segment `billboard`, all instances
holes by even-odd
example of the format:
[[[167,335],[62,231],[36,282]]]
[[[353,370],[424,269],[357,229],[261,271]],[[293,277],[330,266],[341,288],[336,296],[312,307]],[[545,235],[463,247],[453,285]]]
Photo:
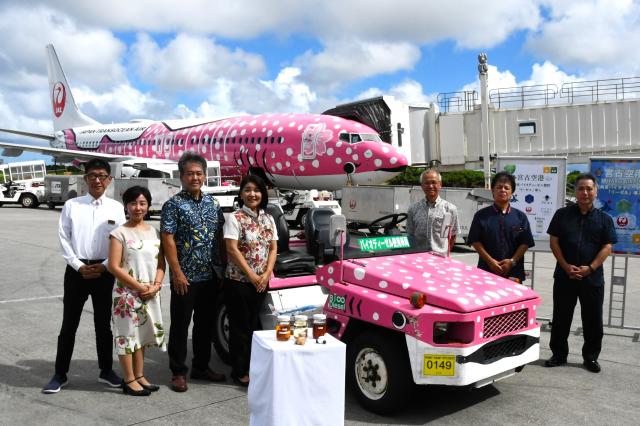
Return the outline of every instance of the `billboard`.
[[[516,187],[510,205],[526,213],[529,221],[534,240],[539,241],[549,241],[549,236],[546,232],[549,224],[556,210],[564,206],[566,187],[566,158],[548,157],[499,157],[496,161],[496,171],[505,171],[513,175],[516,181]]]
[[[640,255],[640,227],[638,221],[640,213],[640,157],[634,157],[619,158],[613,157],[591,157],[590,162],[590,171],[597,178],[598,190],[597,198],[594,202],[594,206],[609,214],[613,219],[618,241],[613,247],[613,252],[618,253],[636,255]]]

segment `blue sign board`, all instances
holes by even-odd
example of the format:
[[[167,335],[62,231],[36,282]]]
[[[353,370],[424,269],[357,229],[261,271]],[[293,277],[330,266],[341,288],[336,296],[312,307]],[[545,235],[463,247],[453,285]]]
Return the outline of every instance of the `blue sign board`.
[[[617,253],[640,255],[640,224],[638,220],[640,216],[640,158],[591,158],[590,172],[597,178],[598,190],[597,199],[594,203],[595,207],[600,209],[610,215],[613,219],[618,239],[612,250]]]

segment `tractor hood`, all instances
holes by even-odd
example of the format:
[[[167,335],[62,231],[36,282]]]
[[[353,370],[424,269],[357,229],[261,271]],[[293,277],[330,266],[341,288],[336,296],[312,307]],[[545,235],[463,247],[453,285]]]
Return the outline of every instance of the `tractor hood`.
[[[349,285],[357,285],[378,293],[381,301],[385,299],[384,293],[408,299],[416,291],[426,295],[427,304],[449,310],[464,313],[539,297],[536,293],[529,288],[510,280],[465,264],[456,260],[427,253],[410,254],[345,260],[342,264],[342,281]],[[326,286],[340,285],[341,264],[338,260],[319,269],[317,275],[320,284]]]

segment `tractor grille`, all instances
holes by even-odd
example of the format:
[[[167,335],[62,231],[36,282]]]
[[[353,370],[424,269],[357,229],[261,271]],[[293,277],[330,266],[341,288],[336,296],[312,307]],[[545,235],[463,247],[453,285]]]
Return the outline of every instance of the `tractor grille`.
[[[527,336],[518,336],[514,338],[489,344],[482,348],[482,352],[483,364],[487,364],[504,357],[518,355],[526,350],[527,342]]]
[[[527,309],[520,310],[506,313],[487,318],[485,318],[484,323],[483,338],[490,338],[523,329],[527,327],[527,320],[528,316]]]

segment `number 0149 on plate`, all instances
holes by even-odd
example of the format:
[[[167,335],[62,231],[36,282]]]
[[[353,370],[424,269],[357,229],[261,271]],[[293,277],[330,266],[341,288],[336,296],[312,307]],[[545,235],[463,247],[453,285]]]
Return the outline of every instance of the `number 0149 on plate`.
[[[428,354],[424,354],[423,367],[423,376],[455,376],[455,355]]]

